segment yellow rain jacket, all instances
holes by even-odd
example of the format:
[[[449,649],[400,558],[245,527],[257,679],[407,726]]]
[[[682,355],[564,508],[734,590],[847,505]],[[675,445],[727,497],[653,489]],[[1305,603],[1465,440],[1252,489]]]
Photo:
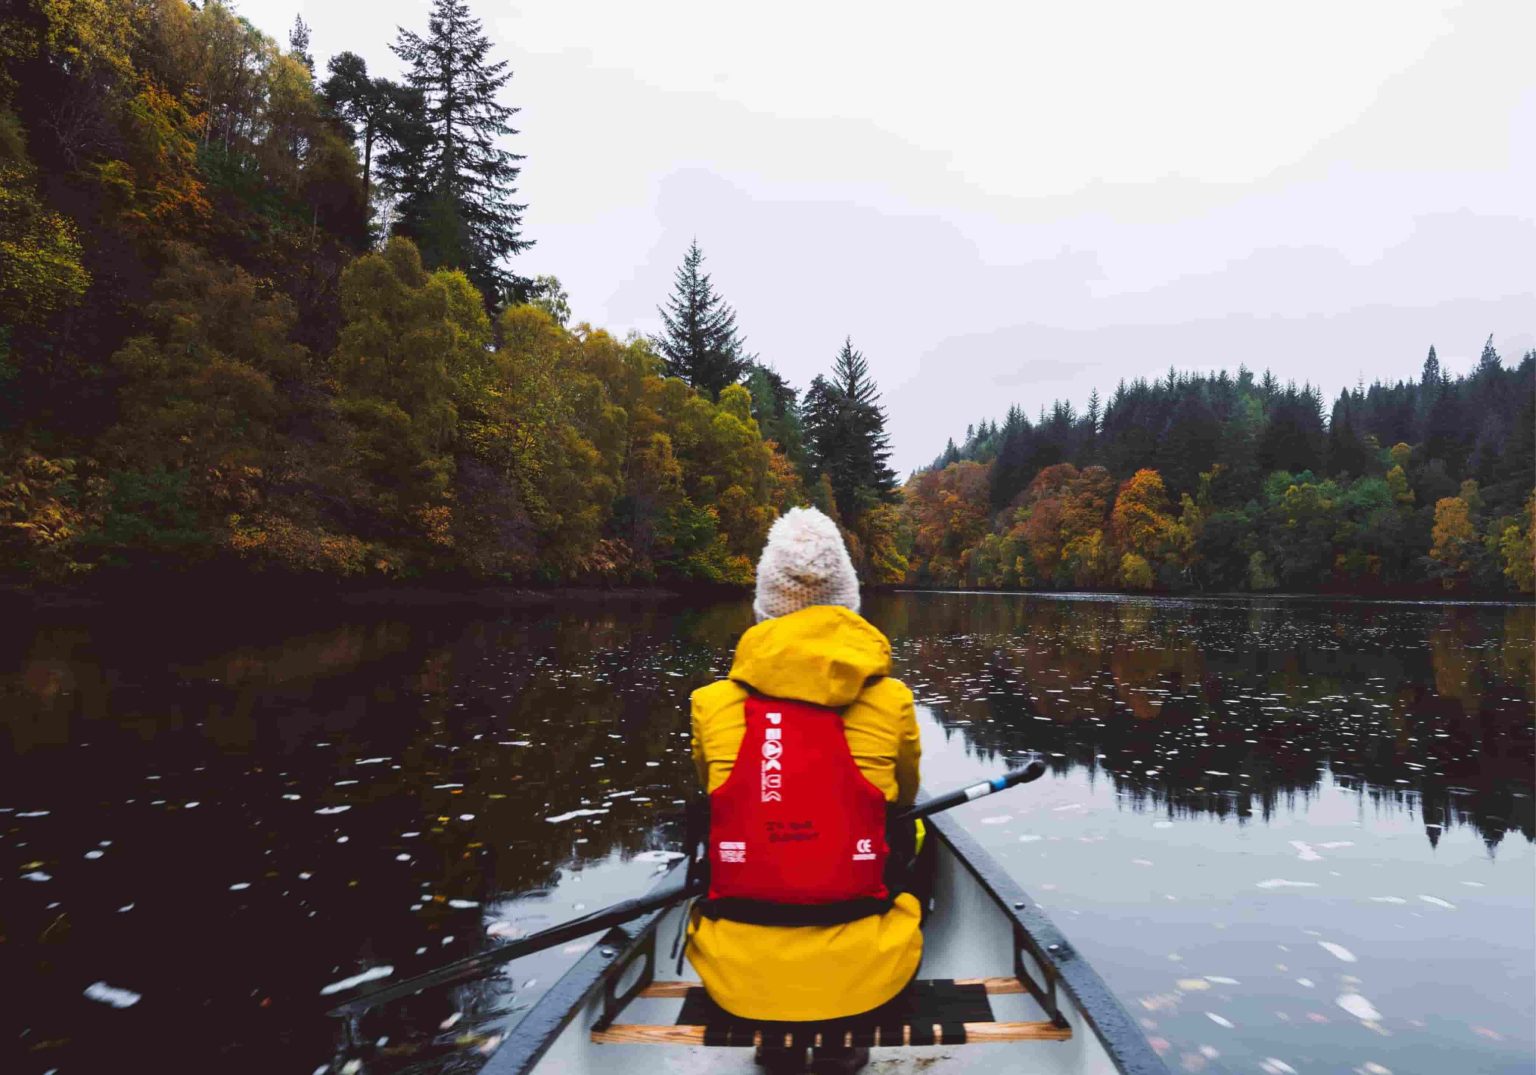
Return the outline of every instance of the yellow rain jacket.
[[[846,607],[822,605],[810,607],[757,624],[742,635],[728,679],[705,686],[692,694],[692,753],[700,779],[710,793],[726,782],[745,734],[745,682],[762,694],[843,709],[845,737],[860,771],[892,804],[910,805],[918,790],[920,747],[911,690],[890,677],[890,643],[876,628]],[[689,928],[689,958],[712,999],[725,1010],[747,1019],[801,1021],[837,1018],[867,1011],[887,1002],[914,977],[921,957],[920,906],[913,895],[901,894],[887,913],[831,926],[764,926],[694,915]]]

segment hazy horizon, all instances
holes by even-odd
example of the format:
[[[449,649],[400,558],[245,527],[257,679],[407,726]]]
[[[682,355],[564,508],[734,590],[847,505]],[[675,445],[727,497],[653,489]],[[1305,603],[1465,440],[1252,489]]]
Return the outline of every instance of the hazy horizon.
[[[520,109],[509,147],[527,156],[518,190],[532,249],[512,262],[518,273],[560,276],[576,318],[616,332],[654,332],[677,265],[694,236],[752,351],[803,390],[850,334],[880,383],[899,472],[928,463],[971,422],[1067,399],[1081,410],[1091,390],[1167,371],[1249,368],[1320,386],[1329,398],[1358,381],[1413,376],[1431,343],[1450,372],[1469,370],[1489,332],[1507,361],[1536,344],[1536,75],[1521,46],[1536,37],[1536,6],[1499,2],[1287,6],[1281,17],[1214,3],[1181,7],[1177,21],[1142,5],[947,7],[941,22],[914,7],[776,6],[771,19],[704,5],[512,4],[471,2],[514,74],[504,100]],[[365,56],[373,73],[396,75],[395,27],[424,28],[428,0],[376,0],[359,32],[355,4],[244,0],[236,8],[282,43],[296,13],[311,25],[317,67],[345,48]]]

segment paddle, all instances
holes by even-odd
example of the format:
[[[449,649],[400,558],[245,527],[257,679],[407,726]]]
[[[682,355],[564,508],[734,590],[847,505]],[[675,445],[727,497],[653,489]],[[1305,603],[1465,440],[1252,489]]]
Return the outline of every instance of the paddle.
[[[329,1015],[351,1015],[431,987],[477,976],[490,967],[596,932],[606,930],[703,892],[702,884],[673,886],[610,906],[525,937],[455,961],[437,969],[347,1001],[328,1010]],[[1041,777],[1047,769],[1041,761],[1032,761],[1022,769],[1011,771],[997,778],[925,800],[900,814],[898,821],[916,820]]]

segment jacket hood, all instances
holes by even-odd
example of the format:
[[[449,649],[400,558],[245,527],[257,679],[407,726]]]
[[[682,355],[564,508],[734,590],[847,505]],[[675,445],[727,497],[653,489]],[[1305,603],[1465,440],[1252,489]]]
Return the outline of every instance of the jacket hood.
[[[744,633],[737,647],[729,677],[763,694],[831,707],[847,706],[859,696],[869,678],[890,673],[890,644],[884,635],[855,612],[841,606],[817,605],[761,622]]]

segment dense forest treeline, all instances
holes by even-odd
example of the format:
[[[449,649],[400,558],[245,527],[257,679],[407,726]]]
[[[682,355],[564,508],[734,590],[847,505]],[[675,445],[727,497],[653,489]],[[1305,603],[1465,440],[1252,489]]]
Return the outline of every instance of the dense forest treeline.
[[[1451,378],[1431,354],[1419,379],[1343,392],[1326,421],[1320,394],[1240,372],[1123,384],[1109,401],[984,422],[899,488],[871,365],[849,337],[802,394],[750,351],[695,242],[684,255],[656,337],[623,337],[572,320],[559,280],[512,270],[533,246],[523,235],[507,71],[464,0],[434,0],[425,26],[397,31],[400,80],[378,76],[350,51],[317,66],[301,19],[283,48],[218,0],[18,0],[0,12],[0,579],[63,581],[203,564],[313,576],[627,582],[682,579],[746,584],[769,523],[790,504],[812,503],[837,518],[865,581],[946,586],[1213,589],[1531,589],[1534,353],[1508,369],[1489,343],[1475,372]]]
[[[1451,377],[1431,347],[1418,379],[1342,391],[1325,420],[1323,396],[1311,386],[1280,385],[1270,373],[1169,374],[1155,382],[1121,383],[1107,402],[1092,394],[1085,414],[1060,401],[1033,422],[1016,406],[1002,422],[983,421],[908,484],[905,508],[913,536],[909,580],[922,584],[987,588],[1350,591],[1531,592],[1536,538],[1536,352],[1527,352],[1513,370],[1506,367],[1489,338],[1473,371]]]
[[[462,0],[435,0],[424,32],[399,30],[402,81],[373,76],[354,53],[335,56],[319,79],[301,20],[283,49],[224,4],[165,0],[28,0],[8,7],[0,31],[0,574],[16,580],[56,580],[199,563],[343,576],[463,576],[534,581],[688,579],[748,583],[768,524],[791,503],[812,501],[843,517],[866,575],[900,579],[894,482],[864,360],[848,346],[829,379],[819,379],[804,423],[794,389],[747,353],[693,246],[683,263],[661,337],[621,339],[570,319],[558,280],[512,273],[507,258],[526,249],[515,186],[521,157],[502,148],[514,110],[498,99],[509,75]],[[863,437],[872,485],[848,470]]]

